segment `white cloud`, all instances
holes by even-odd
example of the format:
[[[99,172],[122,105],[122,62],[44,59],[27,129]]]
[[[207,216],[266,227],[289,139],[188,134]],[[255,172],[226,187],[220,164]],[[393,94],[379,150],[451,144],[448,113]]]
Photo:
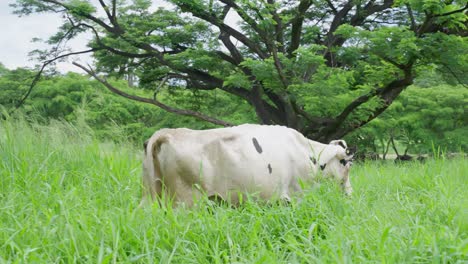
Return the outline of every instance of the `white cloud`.
[[[0,25],[2,25],[2,34],[0,34],[0,62],[8,68],[12,69],[20,67],[33,67],[38,61],[32,61],[28,55],[32,50],[39,49],[43,49],[48,46],[39,42],[32,42],[32,38],[37,38],[46,39],[55,33],[58,27],[62,24],[62,20],[59,15],[51,14],[34,14],[27,16],[19,17],[12,13],[14,9],[8,5],[16,1],[13,0],[0,0]],[[91,57],[83,55],[68,59],[69,62],[61,62],[56,66],[61,72],[74,71],[80,71],[77,67],[72,65],[70,61],[78,59],[87,63],[92,61]],[[79,36],[68,44],[74,51],[85,50],[88,36]]]
[[[39,14],[34,14],[27,16],[19,17],[13,13],[13,8],[8,6],[16,1],[14,0],[0,0],[0,24],[2,27],[2,32],[0,35],[0,62],[8,68],[13,69],[19,67],[33,67],[39,62],[30,60],[28,53],[36,49],[43,49],[48,46],[39,42],[30,42],[34,38],[47,39],[54,34],[62,23],[62,18],[58,15],[49,13]],[[72,56],[66,60],[69,62],[62,62],[57,65],[57,69],[62,72],[72,71],[83,72],[70,62],[77,60],[85,64],[87,63],[92,64],[92,59],[90,55]],[[79,51],[87,49],[86,45],[91,37],[90,33],[89,35],[82,35],[77,37],[68,43],[70,48],[74,51]],[[235,24],[239,19],[237,13],[230,11],[226,19],[226,23],[238,28]],[[160,6],[170,8],[169,4],[162,2],[158,2],[152,6],[155,8]],[[95,4],[98,0],[91,0]]]

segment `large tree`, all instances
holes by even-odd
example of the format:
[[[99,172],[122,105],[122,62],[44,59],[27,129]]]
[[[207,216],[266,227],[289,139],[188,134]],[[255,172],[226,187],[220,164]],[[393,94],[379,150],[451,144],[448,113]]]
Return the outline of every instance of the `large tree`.
[[[119,90],[107,83],[102,74],[120,77],[137,75],[139,87],[158,89],[165,83],[189,90],[219,90],[247,101],[255,111],[261,123],[286,125],[297,129],[310,138],[322,141],[339,138],[369,122],[385,111],[404,89],[410,85],[420,72],[435,68],[448,77],[465,84],[468,46],[466,25],[468,4],[464,1],[416,0],[343,0],[339,1],[319,0],[286,1],[269,0],[173,0],[164,8],[156,8],[152,0],[98,0],[94,1],[76,0],[17,0],[14,5],[18,14],[42,13],[59,13],[64,18],[58,32],[47,41],[53,48],[41,54],[45,65],[70,54],[92,53],[96,60],[95,69],[76,64],[116,93],[131,99],[153,104],[171,112],[192,116],[219,125],[232,125],[219,117],[211,116],[189,109],[182,109],[167,105],[154,98],[142,98]],[[92,33],[93,38],[88,44],[89,50],[70,52],[64,49],[64,43],[85,31]]]

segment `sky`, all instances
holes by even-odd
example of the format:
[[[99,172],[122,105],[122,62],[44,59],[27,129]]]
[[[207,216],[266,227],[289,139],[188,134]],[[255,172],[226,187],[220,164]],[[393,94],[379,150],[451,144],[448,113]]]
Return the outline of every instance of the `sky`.
[[[61,19],[58,15],[50,14],[33,14],[29,16],[19,17],[13,13],[13,8],[9,6],[15,0],[0,0],[0,23],[2,30],[0,37],[0,63],[10,69],[14,69],[20,67],[33,67],[38,61],[31,61],[28,55],[32,50],[46,48],[45,44],[30,41],[34,38],[46,39],[55,33],[61,24]],[[57,69],[62,72],[72,71],[81,72],[77,67],[71,64],[71,61],[78,60],[84,63],[91,63],[92,59],[88,56],[80,56],[57,65]],[[80,36],[68,44],[75,51],[86,49],[86,45],[87,39],[91,36]]]
[[[16,1],[14,0],[0,0],[0,23],[2,31],[0,34],[0,63],[10,69],[14,69],[20,67],[33,67],[39,63],[36,61],[32,61],[28,54],[35,49],[43,49],[48,46],[39,42],[32,42],[32,38],[39,38],[46,40],[56,32],[62,21],[59,15],[49,13],[41,14],[34,14],[27,16],[19,17],[13,13],[13,8],[8,6]],[[82,72],[82,70],[71,64],[74,60],[85,64],[92,64],[92,59],[90,55],[81,55],[68,58],[66,62],[58,63],[57,68],[60,72],[67,72],[69,71]],[[87,49],[86,44],[92,36],[92,34],[78,36],[67,44],[74,51],[79,51]],[[230,12],[226,18],[227,22],[236,28],[237,15]],[[154,6],[167,5],[161,1]],[[92,3],[97,0],[91,0]]]

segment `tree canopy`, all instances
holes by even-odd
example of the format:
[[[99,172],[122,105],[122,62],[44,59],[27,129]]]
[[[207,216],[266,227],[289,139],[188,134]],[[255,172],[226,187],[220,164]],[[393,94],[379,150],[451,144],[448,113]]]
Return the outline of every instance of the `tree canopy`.
[[[47,40],[52,48],[37,53],[46,65],[66,56],[82,53],[92,53],[96,60],[95,69],[76,64],[112,91],[127,98],[155,105],[169,112],[191,116],[219,125],[232,124],[211,113],[169,105],[157,99],[157,91],[163,87],[191,92],[180,93],[183,100],[192,100],[200,96],[200,91],[218,92],[248,102],[261,123],[285,125],[297,129],[310,138],[321,141],[339,138],[365,125],[383,113],[416,78],[428,70],[435,70],[448,81],[467,84],[466,69],[468,65],[467,16],[467,1],[409,0],[288,1],[262,0],[172,0],[167,8],[155,8],[149,0],[102,0],[96,1],[74,0],[17,0],[14,6],[17,14],[24,15],[35,13],[57,13],[62,15],[63,23],[56,34]],[[118,89],[107,82],[102,74],[115,77],[136,76],[140,87],[155,90],[153,98],[142,97]],[[87,50],[70,52],[66,47],[66,42],[84,31],[93,35]],[[226,17],[237,13],[237,23],[231,23]]]

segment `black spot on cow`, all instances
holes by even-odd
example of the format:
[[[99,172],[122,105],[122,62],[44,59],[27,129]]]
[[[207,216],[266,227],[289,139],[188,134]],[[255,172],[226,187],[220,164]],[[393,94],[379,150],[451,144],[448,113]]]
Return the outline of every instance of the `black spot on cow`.
[[[263,150],[262,149],[260,145],[259,144],[259,143],[255,137],[251,139],[253,140],[252,141],[254,146],[257,151],[257,152],[261,154]]]
[[[340,162],[344,167],[347,163],[348,162],[344,159],[341,159]]]
[[[324,170],[326,168],[326,164],[322,164],[324,165],[320,165],[321,170]]]
[[[309,157],[311,161],[314,165],[318,163],[317,162],[315,158],[313,157]]]
[[[344,149],[346,149],[346,147],[342,141],[339,141],[338,144],[339,145]]]
[[[270,164],[268,164],[268,170],[271,175],[272,172],[272,168]]]

